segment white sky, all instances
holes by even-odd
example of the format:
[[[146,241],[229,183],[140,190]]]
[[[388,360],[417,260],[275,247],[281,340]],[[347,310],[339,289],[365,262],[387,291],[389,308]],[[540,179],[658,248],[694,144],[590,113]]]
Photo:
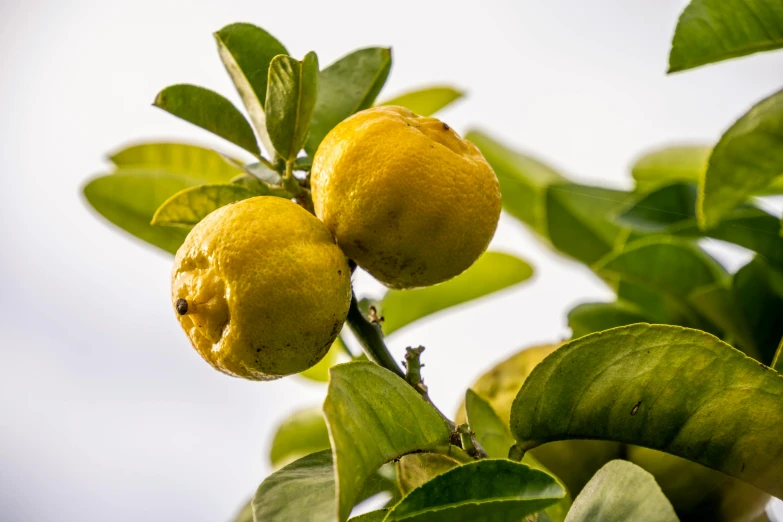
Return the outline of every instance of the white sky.
[[[210,33],[233,21],[251,21],[274,33],[297,57],[315,48],[323,65],[356,48],[373,45],[393,46],[395,64],[382,98],[427,83],[450,83],[468,90],[470,97],[441,116],[459,131],[476,125],[556,165],[578,180],[628,186],[628,164],[644,149],[675,141],[712,141],[749,106],[783,86],[782,53],[770,53],[668,77],[664,75],[671,35],[684,0],[505,1],[277,2],[224,0],[208,3],[161,0],[122,2],[0,0],[0,349],[0,520],[116,521],[226,521],[269,471],[266,455],[271,432],[292,408],[321,403],[325,389],[292,377],[271,383],[245,382],[216,373],[198,358],[174,319],[169,300],[170,258],[127,238],[97,219],[80,200],[80,186],[88,176],[104,169],[103,154],[128,141],[151,138],[192,140],[238,152],[204,132],[149,106],[159,88],[184,81],[208,86],[239,102],[217,56]],[[565,312],[580,301],[609,298],[610,293],[584,268],[547,252],[518,224],[504,217],[493,247],[517,253],[536,265],[536,280],[511,291],[400,332],[390,342],[398,357],[407,344],[425,344],[426,377],[435,401],[448,411],[456,407],[464,390],[478,373],[517,348],[566,336]],[[718,253],[731,268],[748,256],[734,248]],[[358,293],[376,292],[378,287],[360,276]]]

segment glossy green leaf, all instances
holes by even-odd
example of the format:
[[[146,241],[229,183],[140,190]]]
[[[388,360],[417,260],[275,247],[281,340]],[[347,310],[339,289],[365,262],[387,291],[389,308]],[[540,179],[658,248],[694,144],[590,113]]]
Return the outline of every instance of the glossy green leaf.
[[[776,0],[692,0],[681,15],[676,28],[669,59],[669,72],[677,72],[711,63],[783,47],[783,6]]]
[[[334,454],[338,487],[338,522],[346,521],[368,478],[383,464],[408,453],[420,451],[448,452],[450,430],[438,413],[405,381],[390,371],[370,362],[352,362],[333,367],[330,371],[329,387],[324,410]]]
[[[298,374],[299,376],[315,382],[328,382],[329,378],[329,368],[337,364],[348,361],[348,350],[339,335],[335,340],[326,356],[323,357],[317,364],[306,370]]]
[[[700,224],[706,228],[712,227],[728,212],[742,203],[755,192],[765,188],[783,172],[783,90],[760,102],[733,124],[723,135],[714,149],[709,161],[709,165],[700,185],[698,212]]]
[[[301,62],[284,54],[273,59],[269,68],[269,79],[265,107],[267,131],[276,151],[287,161],[294,161],[303,146],[308,134],[318,91],[318,60],[315,52],[309,52]]]
[[[595,332],[626,325],[642,322],[651,322],[651,317],[633,304],[622,300],[604,303],[585,303],[575,306],[568,314],[568,324],[572,331],[572,337],[577,338]]]
[[[386,521],[467,522],[517,521],[530,514],[535,513],[555,503],[567,493],[554,477],[523,464],[501,459],[486,459],[456,467],[438,476],[411,492],[387,513]]]
[[[600,469],[575,499],[573,506],[567,517],[565,522],[622,522],[638,520],[648,522],[679,522],[674,509],[651,474],[632,463],[622,460],[613,460]]]
[[[185,143],[169,143],[149,142],[128,146],[110,154],[109,158],[117,167],[126,168],[165,170],[172,173],[192,176],[211,183],[220,183],[227,182],[243,172],[240,168],[229,163],[223,155],[213,150]],[[233,160],[237,164],[242,165],[238,160]]]
[[[467,417],[471,430],[475,432],[477,440],[482,446],[490,458],[507,458],[509,451],[514,442],[508,427],[493,409],[489,402],[470,389],[466,391],[465,404]],[[571,496],[567,491],[565,496],[556,503],[546,508],[545,513],[552,522],[563,522],[571,505]],[[535,458],[529,451],[524,456],[521,462],[535,469],[540,470],[554,476],[552,472]]]
[[[334,522],[335,492],[334,471],[331,450],[323,450],[306,456],[273,473],[262,482],[257,491],[253,500],[253,507],[255,520],[267,522],[288,522],[292,521],[325,522]]]
[[[783,447],[780,443],[780,427],[783,423],[783,376],[752,359],[705,332],[673,326],[638,324],[589,335],[563,345],[534,369],[514,401],[511,414],[511,429],[517,441],[515,448],[518,454],[549,441],[585,438],[623,442],[656,449],[685,458],[750,483],[774,496],[783,497]]]
[[[406,108],[419,115],[424,116],[431,116],[442,109],[463,97],[463,92],[448,86],[435,86],[407,92],[382,102],[378,105],[391,106],[400,106]]]
[[[383,522],[388,512],[388,509],[382,509],[380,510],[372,511],[356,517],[352,517],[348,522]]]
[[[698,184],[700,177],[706,170],[712,147],[705,145],[674,145],[653,150],[646,153],[636,160],[632,167],[632,175],[636,183],[637,190],[644,192],[652,191],[662,186],[674,183],[689,183]]]
[[[236,88],[247,110],[254,127],[269,154],[275,153],[267,132],[264,105],[266,99],[269,65],[275,56],[288,54],[286,48],[276,39],[266,31],[254,25],[245,23],[235,23],[224,27],[214,34],[217,44],[220,57]]]
[[[462,274],[446,282],[425,288],[410,290],[391,290],[387,292],[381,304],[381,312],[384,317],[383,330],[387,335],[421,318],[451,307],[467,302],[520,283],[530,278],[533,273],[532,267],[523,260],[512,255],[498,252],[487,252]]]
[[[343,57],[320,72],[318,96],[311,124],[310,134],[305,147],[308,156],[313,157],[320,143],[330,130],[346,118],[359,111],[371,107],[387,79],[392,63],[391,50],[387,48],[368,48],[355,51]]]
[[[253,130],[245,118],[231,102],[219,94],[203,87],[185,84],[178,84],[166,88],[157,95],[153,104],[158,107],[180,118],[217,135],[229,141],[255,155],[260,155]]]
[[[129,169],[120,169],[113,174],[94,178],[86,184],[83,190],[88,203],[105,218],[112,223],[139,238],[174,255],[189,231],[183,229],[153,226],[149,223],[158,207],[172,195],[182,190],[206,182],[191,176],[162,171]]]
[[[151,221],[152,225],[160,225],[186,227],[191,227],[197,224],[210,213],[225,205],[260,195],[259,194],[243,186],[235,184],[211,184],[187,188],[173,195],[162,204],[155,213]]]
[[[274,468],[278,468],[307,455],[315,452],[330,448],[329,436],[321,408],[309,408],[294,412],[280,424],[275,433],[270,450],[269,460]]]

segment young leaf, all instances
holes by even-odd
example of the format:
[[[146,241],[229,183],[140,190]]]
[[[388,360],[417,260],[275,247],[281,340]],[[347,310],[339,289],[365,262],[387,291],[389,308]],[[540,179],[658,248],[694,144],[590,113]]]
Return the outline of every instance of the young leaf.
[[[329,66],[320,73],[318,96],[311,123],[310,134],[305,147],[308,156],[313,157],[320,143],[329,131],[344,119],[359,111],[371,107],[384,84],[388,76],[392,64],[391,50],[387,48],[368,48],[355,51],[345,56]]]
[[[269,67],[269,79],[265,106],[266,120],[266,127],[273,145],[282,158],[288,161],[293,161],[304,144],[309,130],[318,91],[318,60],[315,52],[309,52],[301,62],[286,55],[275,56]]]
[[[269,65],[275,56],[288,54],[286,48],[276,39],[266,31],[254,25],[245,23],[235,23],[224,27],[214,34],[217,43],[219,55],[239,94],[247,110],[256,132],[270,155],[275,153],[267,132],[264,105],[266,98]]]
[[[174,254],[187,236],[187,230],[152,226],[150,222],[157,208],[170,196],[186,188],[203,183],[207,180],[162,171],[131,169],[120,169],[113,174],[94,178],[83,189],[87,202],[107,220],[135,236],[167,252]]]
[[[650,151],[638,158],[632,167],[632,175],[636,183],[636,190],[644,192],[652,191],[662,186],[674,183],[690,183],[697,184],[700,177],[706,170],[712,147],[704,145],[673,145]]]
[[[765,188],[783,172],[783,90],[760,102],[738,120],[725,132],[712,152],[707,170],[700,184],[698,215],[700,224],[706,228],[714,226],[726,213],[739,205],[755,192]]]
[[[329,368],[343,362],[347,362],[347,349],[339,335],[335,340],[326,356],[323,357],[317,364],[306,370],[298,374],[299,376],[315,382],[328,382],[329,378]]]
[[[176,226],[189,228],[195,225],[212,212],[223,206],[259,195],[260,194],[238,184],[212,184],[187,188],[173,195],[158,208],[151,221],[152,225]]]
[[[367,479],[383,464],[408,453],[420,451],[446,452],[449,446],[450,430],[438,413],[410,385],[393,373],[373,363],[365,362],[352,362],[333,367],[330,371],[330,380],[324,410],[334,454],[338,487],[338,521],[343,522],[347,519]]]
[[[625,325],[643,322],[655,322],[634,304],[621,300],[608,303],[585,303],[575,306],[568,314],[568,324],[572,331],[572,338],[578,338],[591,333]]]
[[[245,118],[230,101],[219,94],[206,88],[185,84],[178,84],[166,88],[157,95],[153,104],[158,107],[182,119],[198,126],[223,138],[246,150],[255,156],[259,156],[260,152],[252,128]]]
[[[378,104],[385,106],[400,106],[406,108],[419,115],[424,116],[431,116],[442,109],[463,97],[463,92],[448,86],[436,86],[408,92],[391,99],[386,100]]]
[[[271,464],[276,469],[309,454],[330,448],[329,437],[321,408],[309,408],[294,412],[278,427],[273,438],[269,456]]]
[[[486,459],[456,467],[438,476],[411,492],[389,511],[385,520],[389,522],[400,521],[428,521],[471,522],[479,520],[520,520],[553,504],[566,495],[565,489],[555,478],[542,471],[533,469],[526,465],[499,459]]]
[[[151,143],[135,144],[109,154],[109,160],[117,166],[121,168],[152,169],[161,169],[175,174],[188,175],[212,183],[225,183],[243,172],[240,168],[229,163],[223,155],[213,150],[185,143]],[[238,160],[232,159],[238,165],[242,165]]]
[[[334,522],[335,491],[334,471],[331,450],[323,450],[306,456],[273,473],[261,483],[252,502],[255,520],[267,522],[288,522],[296,520],[306,520],[312,522]]]
[[[391,290],[386,293],[381,304],[381,310],[384,317],[383,330],[387,335],[421,318],[437,312],[484,296],[523,282],[532,276],[534,270],[528,263],[512,255],[498,252],[487,252],[462,274],[446,282],[434,286],[411,290]]]
[[[728,59],[783,47],[783,6],[776,0],[692,0],[680,17],[674,35],[669,61],[669,73],[676,72]]]
[[[577,497],[565,522],[590,522],[598,520],[608,522],[623,522],[633,520],[643,520],[647,522],[679,522],[674,509],[651,474],[632,463],[622,460],[613,460],[600,469]]]
[[[549,441],[582,438],[616,441],[639,445],[677,455],[750,483],[774,496],[783,496],[783,451],[779,439],[779,428],[783,423],[783,377],[707,333],[674,326],[638,324],[589,335],[563,345],[534,369],[514,401],[511,414],[511,429],[517,441],[515,448],[518,454]]]

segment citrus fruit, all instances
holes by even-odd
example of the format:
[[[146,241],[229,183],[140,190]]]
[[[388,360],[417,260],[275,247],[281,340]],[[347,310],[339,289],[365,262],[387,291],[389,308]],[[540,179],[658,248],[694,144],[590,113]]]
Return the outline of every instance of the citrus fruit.
[[[172,301],[181,324],[198,353],[215,368],[228,374],[254,380],[267,380],[302,371],[314,365],[326,354],[346,319],[351,297],[350,271],[346,259],[329,232],[318,219],[296,204],[286,199],[262,196],[248,199],[222,207],[210,214],[193,228],[177,252],[172,277]]]
[[[361,111],[341,122],[322,141],[315,155],[311,175],[312,196],[316,215],[321,218],[347,256],[387,286],[398,289],[428,286],[450,279],[467,269],[486,249],[495,231],[501,210],[501,199],[498,181],[492,169],[475,146],[462,138],[446,124],[435,118],[418,116],[402,107],[382,106]]]

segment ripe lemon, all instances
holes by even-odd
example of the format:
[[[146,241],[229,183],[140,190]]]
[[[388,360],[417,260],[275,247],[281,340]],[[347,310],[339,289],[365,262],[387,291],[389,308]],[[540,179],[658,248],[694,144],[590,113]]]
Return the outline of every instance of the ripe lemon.
[[[312,195],[316,214],[333,234],[346,255],[388,287],[405,288],[428,286],[450,279],[467,269],[486,249],[495,231],[501,210],[501,198],[498,181],[492,169],[475,146],[464,140],[446,124],[435,118],[418,116],[403,107],[383,106],[361,111],[340,123],[324,138],[315,155],[311,175]]]
[[[177,253],[172,276],[172,301],[182,327],[201,356],[215,368],[228,374],[254,380],[268,380],[302,371],[314,365],[326,354],[346,319],[351,297],[350,271],[346,259],[329,232],[317,218],[291,201],[274,197],[254,197],[217,209],[194,227]]]

